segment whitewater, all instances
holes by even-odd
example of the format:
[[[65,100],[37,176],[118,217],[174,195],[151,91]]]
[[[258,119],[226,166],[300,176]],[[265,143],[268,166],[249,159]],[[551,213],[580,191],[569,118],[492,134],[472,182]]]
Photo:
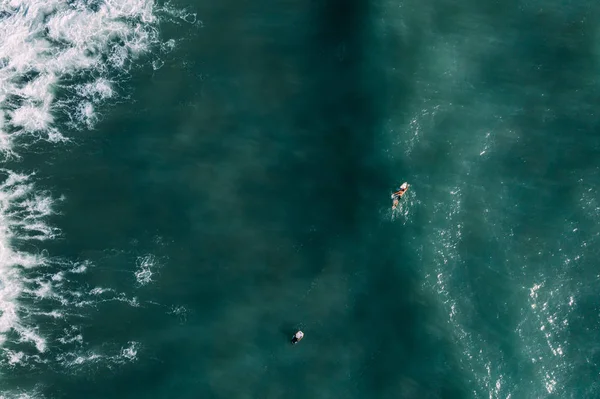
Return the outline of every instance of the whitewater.
[[[125,93],[120,87],[136,64],[160,68],[161,58],[176,46],[176,39],[161,40],[157,22],[162,17],[175,23],[196,24],[195,15],[147,0],[105,1],[62,1],[13,0],[0,3],[0,147],[4,161],[16,166],[11,169],[1,168],[0,199],[0,375],[19,367],[32,369],[38,363],[67,369],[89,363],[101,362],[117,364],[135,359],[139,342],[123,342],[120,348],[93,351],[86,347],[86,340],[79,331],[78,322],[83,310],[104,301],[121,301],[135,307],[140,305],[134,299],[109,287],[83,286],[74,282],[96,265],[84,259],[60,259],[42,248],[45,241],[61,239],[61,231],[48,223],[48,217],[60,211],[60,202],[69,200],[64,194],[38,188],[35,171],[19,167],[21,159],[20,150],[39,142],[52,143],[58,152],[85,140],[85,131],[93,128],[103,114],[98,110],[124,100]],[[140,266],[136,274],[139,285],[149,284],[155,258],[151,254],[133,261]],[[36,387],[26,393],[19,390],[0,392],[1,398],[36,397]],[[54,320],[52,328],[41,328],[40,320]]]

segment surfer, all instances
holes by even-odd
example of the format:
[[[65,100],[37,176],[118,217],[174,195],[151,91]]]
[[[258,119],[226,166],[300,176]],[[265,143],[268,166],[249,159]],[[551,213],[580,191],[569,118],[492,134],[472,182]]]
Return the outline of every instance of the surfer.
[[[404,195],[408,188],[408,182],[407,184],[406,182],[402,184],[398,190],[399,191],[394,192],[391,197],[393,200],[393,204],[392,209],[396,209],[399,203],[400,198]]]
[[[294,335],[291,341],[292,344],[296,344],[297,343],[301,340],[303,339],[304,335],[305,334],[301,331],[297,331]]]

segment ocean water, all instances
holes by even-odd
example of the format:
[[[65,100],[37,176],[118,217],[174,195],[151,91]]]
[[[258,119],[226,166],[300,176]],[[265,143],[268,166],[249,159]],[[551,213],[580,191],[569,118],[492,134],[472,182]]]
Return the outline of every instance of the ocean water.
[[[600,102],[600,3],[589,1],[478,2],[466,0],[185,1],[121,0],[0,0],[0,394],[0,399],[120,398],[600,398],[600,274],[596,259],[600,251],[600,121],[596,107]],[[390,193],[405,180],[412,185],[396,211],[391,210]],[[294,347],[288,342],[298,328],[306,338]]]

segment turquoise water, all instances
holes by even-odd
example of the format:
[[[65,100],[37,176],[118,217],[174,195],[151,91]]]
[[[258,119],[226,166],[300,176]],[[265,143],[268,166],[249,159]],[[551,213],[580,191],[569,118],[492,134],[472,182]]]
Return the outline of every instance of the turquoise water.
[[[597,254],[600,231],[598,104],[598,5],[593,2],[482,3],[472,2],[261,1],[251,2],[53,1],[32,0],[0,4],[0,148],[4,151],[0,195],[0,398],[595,398],[600,394],[598,371],[600,364]],[[405,180],[411,184],[398,209],[392,213],[390,193]],[[288,341],[299,328],[306,338],[294,347]]]

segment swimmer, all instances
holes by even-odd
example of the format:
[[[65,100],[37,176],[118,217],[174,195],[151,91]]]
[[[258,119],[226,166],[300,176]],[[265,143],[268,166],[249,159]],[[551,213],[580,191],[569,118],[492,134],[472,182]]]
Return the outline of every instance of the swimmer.
[[[393,204],[392,209],[396,209],[396,208],[399,204],[399,199],[404,195],[407,190],[409,185],[406,182],[402,184],[398,190],[399,191],[394,192],[391,197],[393,200]]]
[[[296,344],[297,343],[301,340],[303,339],[304,335],[305,334],[301,331],[297,331],[294,335],[291,341],[292,344]]]

